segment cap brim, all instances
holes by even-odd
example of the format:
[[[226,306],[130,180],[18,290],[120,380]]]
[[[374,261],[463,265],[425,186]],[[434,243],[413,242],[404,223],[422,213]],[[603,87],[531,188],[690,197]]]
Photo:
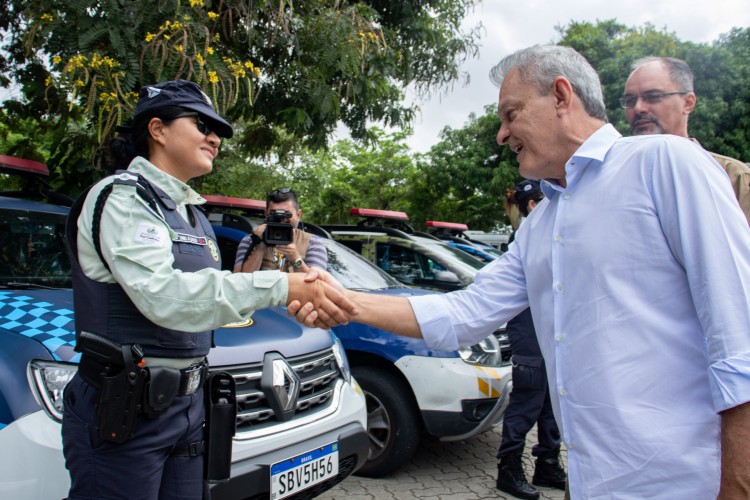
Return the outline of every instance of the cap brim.
[[[210,106],[196,102],[196,103],[179,104],[180,107],[199,113],[204,120],[207,121],[212,131],[216,132],[219,137],[226,138],[231,138],[233,135],[233,127],[213,110]]]

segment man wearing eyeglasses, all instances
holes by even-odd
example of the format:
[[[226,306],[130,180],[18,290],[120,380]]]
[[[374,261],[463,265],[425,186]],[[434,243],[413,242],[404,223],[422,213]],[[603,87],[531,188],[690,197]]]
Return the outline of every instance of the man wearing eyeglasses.
[[[635,61],[632,66],[632,71],[626,83],[624,94],[620,100],[620,104],[626,111],[626,118],[634,135],[663,134],[670,134],[688,138],[688,116],[695,107],[697,98],[693,90],[693,74],[687,63],[680,59],[665,57],[647,57]],[[736,196],[748,222],[750,223],[750,166],[733,158],[709,152],[728,174]],[[691,140],[700,146],[696,139]]]
[[[290,214],[289,218],[282,221],[293,226],[293,241],[285,245],[269,245],[264,242],[263,235],[266,230],[267,224],[263,224],[257,227],[254,232],[248,235],[241,240],[237,251],[234,272],[253,272],[259,270],[281,270],[287,272],[308,272],[310,268],[314,266],[325,271],[327,263],[327,252],[324,246],[317,237],[297,228],[302,214],[296,194],[289,187],[274,190],[268,193],[267,199],[266,214],[285,212]]]

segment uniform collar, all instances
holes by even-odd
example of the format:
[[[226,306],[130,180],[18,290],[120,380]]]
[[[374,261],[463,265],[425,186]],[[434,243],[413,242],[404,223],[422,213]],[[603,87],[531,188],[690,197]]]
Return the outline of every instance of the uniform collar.
[[[168,174],[154,165],[145,158],[138,156],[129,164],[128,171],[140,174],[163,190],[177,205],[183,204],[200,205],[207,201],[202,197],[187,184]]]

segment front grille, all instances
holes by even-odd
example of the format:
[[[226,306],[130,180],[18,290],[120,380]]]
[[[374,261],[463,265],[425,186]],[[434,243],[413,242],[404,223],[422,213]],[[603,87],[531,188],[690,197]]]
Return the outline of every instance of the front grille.
[[[509,364],[511,361],[512,352],[509,337],[507,333],[505,326],[499,328],[493,333],[500,345],[502,359],[502,363],[505,365]]]
[[[333,402],[337,381],[341,376],[331,348],[325,350],[285,360],[300,379],[300,391],[294,408],[294,414],[291,419],[283,419],[275,413],[261,386],[261,379],[263,375],[263,363],[236,366],[222,370],[230,373],[235,380],[237,389],[237,438],[243,438],[243,434],[251,433],[253,437],[257,433],[268,434],[278,431],[274,428],[281,424],[289,424],[306,416],[327,410]]]

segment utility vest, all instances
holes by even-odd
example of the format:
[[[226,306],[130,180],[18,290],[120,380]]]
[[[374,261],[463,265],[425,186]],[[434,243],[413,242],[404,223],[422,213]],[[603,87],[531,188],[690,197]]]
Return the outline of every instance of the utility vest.
[[[118,283],[105,283],[92,280],[85,276],[78,260],[77,242],[78,228],[77,223],[88,189],[78,199],[71,209],[66,222],[66,240],[71,258],[72,268],[76,337],[83,331],[92,332],[120,344],[140,344],[146,357],[187,358],[205,356],[213,345],[213,331],[187,332],[161,327],[147,319],[136,307]],[[173,268],[186,272],[193,272],[207,268],[220,269],[221,262],[215,235],[211,226],[204,214],[196,207],[187,204],[188,216],[194,223],[190,224],[181,216],[174,201],[162,190],[139,175],[120,169],[114,176],[113,183],[103,189],[96,202],[92,231],[93,240],[102,263],[109,269],[102,255],[99,237],[99,225],[106,200],[113,189],[131,189],[150,206],[155,218],[162,218],[175,233],[172,249],[174,259]]]
[[[267,246],[264,252],[260,270],[281,270],[285,272],[292,272],[292,262],[285,261],[282,268],[280,265],[280,260],[283,256],[276,253],[274,246]],[[295,228],[293,231],[293,241],[303,261],[306,257],[306,252],[309,246],[311,236],[310,234]]]

